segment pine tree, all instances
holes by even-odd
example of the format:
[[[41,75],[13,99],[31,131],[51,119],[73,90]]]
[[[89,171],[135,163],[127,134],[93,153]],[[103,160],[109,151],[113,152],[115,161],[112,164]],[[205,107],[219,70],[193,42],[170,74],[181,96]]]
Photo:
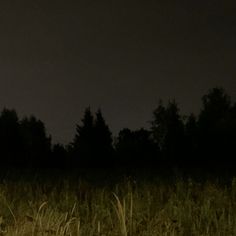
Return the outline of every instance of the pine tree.
[[[71,147],[74,158],[79,162],[79,165],[90,167],[96,167],[100,166],[101,167],[106,165],[110,165],[111,157],[113,153],[112,140],[112,134],[109,129],[103,117],[101,110],[98,110],[96,114],[96,118],[95,120],[89,107],[85,111],[84,116],[82,120],[82,124],[76,126],[76,134],[73,142]]]
[[[94,125],[96,136],[96,140],[100,147],[102,148],[111,149],[112,147],[112,134],[110,130],[103,117],[101,110],[99,109],[96,114],[95,127]]]
[[[94,132],[94,118],[91,112],[90,107],[89,107],[85,110],[81,125],[77,124],[76,127],[76,132],[74,140],[72,144],[72,148],[73,156],[77,162],[78,162],[83,165],[84,164],[88,164],[92,161],[92,157],[94,152],[94,145],[95,141]]]

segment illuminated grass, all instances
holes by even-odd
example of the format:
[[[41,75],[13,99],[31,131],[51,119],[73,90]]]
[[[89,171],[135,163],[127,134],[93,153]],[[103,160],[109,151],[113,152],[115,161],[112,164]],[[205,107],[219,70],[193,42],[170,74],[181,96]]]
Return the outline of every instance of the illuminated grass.
[[[125,181],[110,187],[96,187],[84,181],[79,181],[72,183],[69,181],[58,181],[58,184],[42,183],[4,181],[0,185],[0,235],[17,235],[21,236],[36,235],[51,235],[66,236],[64,235],[99,236],[106,235],[128,236],[173,235],[236,235],[236,180],[233,180],[231,185],[227,187],[223,187],[211,182],[207,182],[203,184],[196,183],[191,181],[177,181],[171,184],[165,184],[160,181],[149,183],[144,182],[139,184],[129,181]]]

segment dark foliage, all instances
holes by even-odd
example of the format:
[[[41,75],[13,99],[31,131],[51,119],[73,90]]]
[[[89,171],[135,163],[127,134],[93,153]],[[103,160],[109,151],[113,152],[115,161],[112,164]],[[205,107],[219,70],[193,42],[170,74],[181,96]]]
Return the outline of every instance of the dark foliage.
[[[29,118],[24,118],[23,120],[19,121],[16,111],[12,110],[4,109],[1,114],[0,119],[0,140],[1,162],[2,165],[20,166],[29,167],[45,167],[49,165],[49,158],[51,150],[51,138],[47,137],[44,125],[41,121],[32,116]]]
[[[65,147],[61,144],[57,143],[58,144],[53,145],[52,151],[52,155],[50,159],[51,164],[52,163],[51,167],[53,167],[63,169],[68,167],[69,166],[69,162],[67,154],[67,151]]]
[[[118,163],[123,166],[130,166],[128,167],[137,166],[146,166],[151,167],[153,164],[157,164],[158,159],[160,154],[158,150],[160,149],[155,145],[155,144],[151,137],[151,132],[144,129],[136,130],[137,131],[132,131],[126,128],[120,131],[116,144],[117,160]]]
[[[234,153],[235,139],[235,134],[236,130],[234,112],[234,107],[232,106],[231,99],[225,92],[222,88],[215,88],[210,90],[208,94],[203,96],[202,100],[203,106],[199,116],[198,123],[198,130],[199,134],[198,139],[199,149],[201,160],[201,165],[205,163],[208,165],[213,165],[215,164],[220,165],[229,164],[233,164],[232,154]]]
[[[24,118],[20,123],[20,130],[23,150],[22,156],[25,158],[24,164],[31,166],[48,166],[52,165],[50,158],[51,150],[51,138],[47,137],[45,127],[42,121],[38,120],[33,116],[29,117],[31,118]]]
[[[100,110],[97,111],[95,120],[92,114],[90,108],[87,108],[84,113],[84,117],[82,120],[82,125],[76,125],[76,134],[73,143],[71,144],[70,151],[72,158],[74,162],[81,166],[91,167],[104,166],[108,166],[112,165],[113,152],[112,139],[112,135],[104,119]]]
[[[0,152],[2,163],[2,165],[8,164],[9,165],[14,165],[19,163],[21,161],[18,159],[20,153],[22,152],[22,141],[20,131],[20,126],[18,117],[16,111],[14,110],[3,109],[3,110],[0,117]]]
[[[3,109],[0,116],[0,157],[2,166],[15,166],[41,168],[45,167],[66,169],[101,168],[114,168],[114,167],[131,169],[136,168],[158,169],[179,168],[191,171],[193,169],[209,170],[211,169],[218,170],[223,168],[228,171],[236,171],[235,147],[236,145],[236,105],[222,88],[214,88],[202,97],[202,106],[199,116],[192,114],[184,117],[180,115],[179,108],[177,104],[174,100],[170,101],[165,106],[161,100],[153,113],[150,130],[143,129],[135,130],[131,130],[127,128],[122,129],[114,141],[110,130],[100,109],[93,115],[89,107],[87,108],[81,121],[76,127],[76,132],[73,142],[67,146],[59,144],[51,145],[51,137],[47,135],[44,123],[33,116],[19,119],[15,110]]]
[[[195,162],[199,155],[199,151],[198,132],[198,124],[196,116],[193,114],[189,114],[191,115],[187,117],[187,120],[185,126],[185,139],[184,154],[186,158],[185,161],[194,163]]]
[[[154,141],[159,147],[161,151],[163,157],[166,162],[170,162],[176,165],[179,160],[178,156],[183,155],[184,145],[184,125],[183,120],[179,113],[179,109],[175,101],[170,101],[165,108],[161,100],[158,107],[154,110],[153,115],[153,120],[151,123],[151,128],[153,136]]]

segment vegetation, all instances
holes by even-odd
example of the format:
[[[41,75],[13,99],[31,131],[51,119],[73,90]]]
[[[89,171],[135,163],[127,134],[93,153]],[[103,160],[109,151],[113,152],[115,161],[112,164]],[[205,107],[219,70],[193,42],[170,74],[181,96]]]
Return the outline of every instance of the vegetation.
[[[236,235],[236,179],[227,185],[223,185],[219,182],[213,181],[200,182],[189,179],[185,180],[181,179],[169,181],[156,178],[152,181],[138,180],[127,178],[112,184],[105,183],[99,184],[89,181],[74,178],[59,179],[56,175],[49,181],[35,175],[33,179],[24,179],[16,181],[12,177],[1,181],[0,188],[0,235],[24,236],[33,235],[44,236],[54,235],[99,236],[103,235],[120,236],[183,235],[207,235]]]
[[[93,115],[92,111],[88,108],[86,109],[83,117],[76,127],[74,139],[68,145],[56,144],[52,145],[51,140],[51,136],[47,134],[44,123],[33,116],[19,119],[15,110],[3,109],[0,115],[0,166],[14,167],[43,168],[59,168],[63,169],[78,168],[102,168],[106,167],[113,168],[137,168],[142,167],[157,168],[176,167],[185,171],[194,167],[200,167],[207,170],[214,169],[219,167],[236,172],[235,163],[236,125],[236,105],[222,88],[212,88],[207,94],[202,97],[202,107],[198,116],[191,114],[188,116],[181,115],[178,105],[174,99],[165,104],[161,100],[153,112],[152,120],[149,123],[149,129],[130,130],[129,128],[123,128],[119,133],[117,137],[113,137],[100,109]]]
[[[192,114],[186,117],[180,114],[178,106],[174,100],[169,102],[165,105],[161,101],[154,111],[149,129],[141,129],[132,131],[127,128],[122,129],[114,140],[100,109],[93,117],[91,110],[87,108],[81,121],[76,127],[76,132],[73,141],[66,146],[59,144],[52,145],[51,138],[47,133],[43,122],[33,116],[19,119],[15,110],[4,109],[0,115],[0,235],[39,236],[49,235],[70,236],[78,235],[83,236],[143,236],[156,235],[181,236],[202,235],[206,236],[215,235],[236,235],[236,179],[234,179],[236,171],[235,159],[236,125],[236,103],[231,102],[230,98],[222,88],[215,88],[202,98],[203,104],[199,116]]]

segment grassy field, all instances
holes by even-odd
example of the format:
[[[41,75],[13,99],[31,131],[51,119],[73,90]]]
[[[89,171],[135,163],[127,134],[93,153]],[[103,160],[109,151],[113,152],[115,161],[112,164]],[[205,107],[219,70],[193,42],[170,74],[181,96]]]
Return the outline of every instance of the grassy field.
[[[181,235],[185,236],[198,235],[236,235],[236,179],[226,186],[213,181],[207,181],[203,183],[198,183],[189,179],[184,181],[180,179],[170,182],[157,179],[150,181],[135,181],[130,178],[126,178],[114,184],[96,184],[80,179],[65,179],[45,181],[38,176],[27,180],[15,179],[2,180],[0,184],[0,235],[18,235],[22,236],[37,235],[63,235],[100,236],[105,235],[118,236],[130,236]]]

